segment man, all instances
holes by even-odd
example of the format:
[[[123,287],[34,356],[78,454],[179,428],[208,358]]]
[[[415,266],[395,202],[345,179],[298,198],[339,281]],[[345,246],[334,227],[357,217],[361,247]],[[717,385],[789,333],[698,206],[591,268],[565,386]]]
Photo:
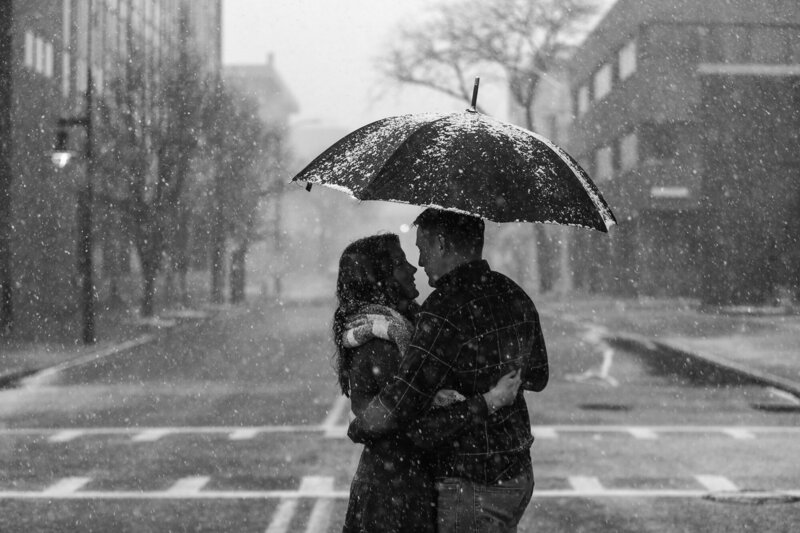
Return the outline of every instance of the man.
[[[397,376],[351,424],[348,434],[356,442],[368,441],[371,435],[389,432],[412,420],[430,405],[433,397],[439,389],[455,389],[468,398],[486,392],[502,376],[513,369],[521,369],[524,390],[542,391],[549,377],[546,350],[537,311],[532,301],[518,285],[504,275],[493,271],[482,257],[484,224],[479,218],[436,209],[427,209],[416,219],[419,260],[435,290],[422,305],[414,335]],[[438,526],[440,532],[484,531],[513,532],[530,500],[534,485],[530,453],[533,440],[527,406],[522,394],[518,393],[513,403],[490,414],[486,411],[476,412],[474,416],[487,418],[484,424],[474,424],[454,438],[449,448],[436,450],[435,470],[438,493]]]

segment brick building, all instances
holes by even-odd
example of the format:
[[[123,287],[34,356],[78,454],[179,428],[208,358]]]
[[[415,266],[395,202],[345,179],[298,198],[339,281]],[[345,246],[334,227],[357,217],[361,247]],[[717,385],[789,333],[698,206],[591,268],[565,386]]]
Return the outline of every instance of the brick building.
[[[772,300],[782,288],[798,291],[800,228],[796,220],[800,209],[800,4],[795,0],[775,0],[767,3],[744,0],[619,0],[580,46],[568,65],[574,117],[567,149],[582,162],[603,192],[621,224],[609,239],[601,240],[579,235],[574,251],[576,284],[592,290],[629,294],[697,297],[707,303],[757,303]]]
[[[0,43],[0,76],[3,88],[0,106],[4,120],[0,120],[0,195],[3,211],[0,215],[0,267],[0,284],[13,290],[15,314],[45,317],[74,312],[77,303],[76,288],[76,197],[86,179],[85,163],[78,162],[58,171],[49,158],[55,142],[57,119],[85,115],[89,57],[96,101],[110,98],[109,84],[129,60],[132,51],[144,58],[144,76],[154,95],[169,61],[177,56],[180,46],[188,44],[201,51],[205,69],[218,73],[221,54],[221,0],[2,0],[3,23],[10,30],[8,42]],[[79,127],[70,130],[70,147],[79,151],[86,136]],[[98,280],[103,277],[102,243],[98,238],[95,247]],[[102,184],[104,176],[96,176],[95,180]],[[143,108],[154,103],[142,101]],[[95,220],[97,226],[102,226],[103,220]]]

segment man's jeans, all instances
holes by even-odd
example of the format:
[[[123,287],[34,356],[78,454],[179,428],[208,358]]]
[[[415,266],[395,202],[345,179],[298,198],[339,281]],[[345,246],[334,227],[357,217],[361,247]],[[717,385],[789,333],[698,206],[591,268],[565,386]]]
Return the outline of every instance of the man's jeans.
[[[491,486],[477,484],[465,479],[457,478],[442,478],[437,480],[438,502],[438,533],[515,533],[519,522],[532,497],[534,482],[532,471],[529,466],[529,470],[513,478]]]

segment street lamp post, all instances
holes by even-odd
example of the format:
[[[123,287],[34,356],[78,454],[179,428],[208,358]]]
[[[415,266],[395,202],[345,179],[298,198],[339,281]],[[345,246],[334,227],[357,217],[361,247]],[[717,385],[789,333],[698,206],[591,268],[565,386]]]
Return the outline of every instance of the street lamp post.
[[[57,123],[56,144],[53,154],[53,162],[63,168],[70,159],[71,152],[65,150],[68,136],[68,129],[75,126],[84,127],[86,135],[84,153],[86,164],[86,174],[84,188],[78,193],[77,219],[78,229],[78,259],[77,263],[80,279],[80,292],[82,323],[82,339],[85,345],[95,344],[95,294],[93,278],[93,212],[92,214],[94,196],[93,185],[95,170],[93,123],[93,101],[92,50],[92,0],[88,2],[89,17],[87,29],[87,82],[85,94],[85,113],[82,117],[60,118]]]

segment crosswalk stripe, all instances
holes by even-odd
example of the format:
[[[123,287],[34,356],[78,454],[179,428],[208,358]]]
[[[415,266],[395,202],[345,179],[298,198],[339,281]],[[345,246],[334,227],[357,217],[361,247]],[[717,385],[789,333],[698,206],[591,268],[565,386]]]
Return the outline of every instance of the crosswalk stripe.
[[[349,407],[349,399],[342,395],[337,398],[322,425],[325,437],[330,438],[343,438],[346,434],[346,425],[342,425],[338,424],[339,420],[343,417]]]
[[[572,476],[568,477],[568,481],[574,490],[583,493],[588,493],[601,492],[605,490],[597,477],[581,476]]]
[[[317,533],[326,530],[329,522],[332,509],[332,501],[328,499],[318,499],[314,504],[305,532],[308,533]],[[307,490],[312,492],[316,491],[321,492],[329,492],[333,490],[333,477],[314,477],[312,478],[305,478],[301,484],[301,493],[303,490],[303,484],[308,480]]]
[[[296,511],[298,497],[314,495],[322,499],[321,495],[334,493],[333,488],[333,478],[326,476],[307,476],[302,479],[297,493],[282,500],[278,507],[265,533],[283,533],[287,532]],[[318,531],[323,531],[328,524],[332,506],[329,498],[315,502],[306,530],[307,533],[314,533]]]
[[[137,434],[132,437],[132,441],[139,442],[153,442],[158,440],[164,436],[165,436],[172,432],[168,429],[148,429]]]
[[[296,491],[215,491],[203,490],[193,493],[172,493],[165,491],[91,491],[75,489],[71,492],[60,489],[50,493],[43,491],[0,491],[0,501],[12,499],[37,500],[164,500],[174,499],[195,500],[259,500],[278,499],[287,501],[301,498],[314,498],[348,500],[350,491],[346,490],[301,495]],[[641,489],[637,488],[627,489],[578,490],[572,489],[534,490],[533,499],[550,498],[695,498],[709,495],[709,489]],[[737,498],[760,500],[777,497],[800,498],[800,488],[766,491],[736,491]]]
[[[287,499],[281,501],[265,533],[286,533],[289,529],[290,525],[298,504],[298,500],[295,498]]]
[[[229,439],[234,441],[241,440],[248,440],[253,438],[257,436],[260,432],[257,428],[249,428],[245,429],[240,429],[235,431],[230,434]]]
[[[199,492],[210,480],[210,477],[206,476],[191,476],[189,477],[185,477],[180,479],[171,486],[166,492],[176,494],[190,494]]]
[[[740,439],[745,440],[750,439],[754,439],[755,435],[751,432],[744,429],[736,428],[730,428],[722,431],[727,434],[736,439]]]
[[[72,440],[85,434],[85,432],[81,430],[63,430],[51,436],[48,440],[51,442],[68,442]]]
[[[738,491],[737,486],[725,477],[716,475],[698,475],[694,477],[707,489],[712,492],[729,491]]]
[[[634,437],[638,439],[647,440],[657,439],[658,435],[652,430],[648,428],[635,428],[633,427],[629,429],[629,433]]]
[[[46,488],[42,492],[43,495],[52,496],[63,496],[75,493],[77,491],[88,483],[92,479],[88,477],[67,477]]]
[[[327,433],[345,436],[347,426],[345,417],[344,424],[338,424],[329,420],[319,425],[234,426],[187,426],[165,427],[87,427],[65,428],[0,428],[0,436],[7,435],[17,436],[28,435],[51,435],[68,431],[80,432],[80,435],[136,435],[153,432],[159,432],[161,436],[168,434],[234,434],[240,432],[252,432],[260,434],[289,433]],[[743,426],[739,427],[721,426],[632,426],[606,425],[563,425],[535,426],[531,428],[535,436],[550,437],[554,433],[558,436],[565,434],[627,433],[651,431],[657,435],[671,434],[710,434],[719,433],[740,438],[745,435],[759,436],[766,435],[793,435],[800,434],[800,426]],[[329,415],[332,421],[335,413],[333,409]]]
[[[535,438],[553,439],[558,437],[557,433],[555,429],[551,427],[536,427],[532,430]]]

